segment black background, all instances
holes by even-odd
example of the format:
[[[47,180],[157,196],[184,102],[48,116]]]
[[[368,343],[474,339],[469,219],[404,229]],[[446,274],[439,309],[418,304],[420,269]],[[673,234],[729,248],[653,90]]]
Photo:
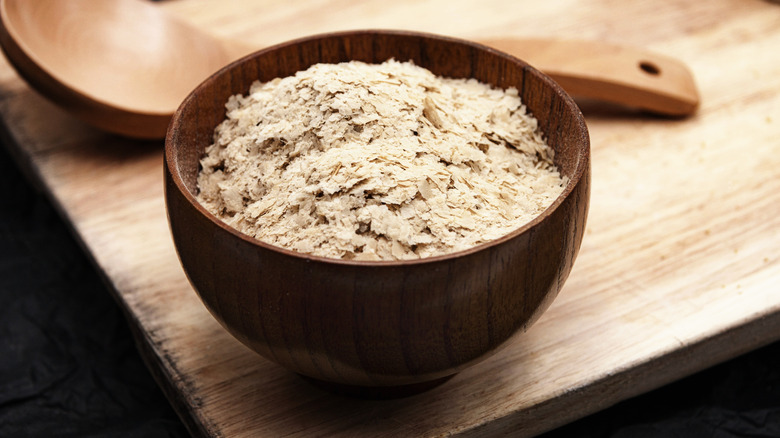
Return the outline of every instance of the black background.
[[[87,257],[46,197],[25,180],[3,146],[0,150],[0,355],[0,437],[184,437],[188,434],[140,359],[124,317]],[[780,343],[776,343],[551,432],[546,437],[780,437]]]

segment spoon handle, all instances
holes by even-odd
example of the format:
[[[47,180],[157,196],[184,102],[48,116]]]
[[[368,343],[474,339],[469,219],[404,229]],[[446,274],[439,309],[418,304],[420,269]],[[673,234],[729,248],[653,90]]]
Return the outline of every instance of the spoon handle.
[[[481,41],[486,45],[511,54],[527,62],[553,78],[572,96],[595,99],[641,109],[655,113],[673,116],[685,116],[693,114],[699,105],[699,96],[692,76],[687,67],[678,60],[630,47],[611,45],[600,42],[573,40],[497,38]]]

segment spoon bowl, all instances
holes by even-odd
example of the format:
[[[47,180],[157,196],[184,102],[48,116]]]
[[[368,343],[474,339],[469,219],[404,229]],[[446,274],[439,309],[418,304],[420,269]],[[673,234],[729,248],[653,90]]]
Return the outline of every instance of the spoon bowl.
[[[188,93],[208,76],[239,56],[234,47],[166,15],[150,3],[135,1],[83,1],[38,0],[34,1],[3,1],[0,5],[0,14],[3,23],[0,41],[8,57],[25,80],[53,101],[88,123],[106,131],[139,138],[161,138],[174,111]]]

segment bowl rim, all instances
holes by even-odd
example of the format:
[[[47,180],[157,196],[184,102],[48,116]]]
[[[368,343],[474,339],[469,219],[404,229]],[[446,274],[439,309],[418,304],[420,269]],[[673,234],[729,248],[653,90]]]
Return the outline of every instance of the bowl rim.
[[[301,37],[278,43],[253,52],[231,62],[212,74],[191,91],[176,110],[167,128],[164,149],[164,168],[179,192],[189,204],[216,226],[249,244],[274,252],[312,262],[349,266],[380,267],[400,267],[441,262],[466,256],[500,245],[531,231],[534,227],[549,218],[580,183],[583,177],[590,168],[590,141],[589,132],[582,112],[572,97],[550,77],[519,58],[507,53],[474,41],[426,32],[388,29],[359,29],[353,30],[319,33]],[[363,36],[370,37],[376,35],[399,36],[409,36],[469,46],[507,59],[513,63],[521,65],[524,70],[536,75],[560,97],[566,109],[574,113],[574,123],[581,137],[577,143],[583,146],[576,152],[577,158],[575,168],[564,189],[549,206],[530,221],[500,237],[468,248],[444,254],[416,259],[390,260],[364,260],[344,259],[320,256],[296,251],[264,242],[240,231],[229,225],[207,210],[195,197],[185,185],[179,169],[177,156],[174,152],[173,144],[178,135],[177,128],[183,109],[193,101],[197,92],[239,65],[255,58],[277,50],[304,42],[350,36]]]

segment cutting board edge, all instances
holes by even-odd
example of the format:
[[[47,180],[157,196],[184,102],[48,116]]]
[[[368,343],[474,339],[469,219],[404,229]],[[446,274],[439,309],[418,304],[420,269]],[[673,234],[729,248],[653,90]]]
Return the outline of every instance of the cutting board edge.
[[[587,382],[556,397],[548,399],[527,409],[515,411],[509,414],[475,426],[459,435],[465,437],[499,436],[522,429],[525,436],[536,436],[578,420],[630,399],[647,393],[738,357],[780,340],[780,306],[741,324],[736,323],[714,333],[705,333],[697,340],[681,348],[665,352],[641,362],[627,365],[618,371]],[[523,429],[522,421],[533,418],[555,418],[560,421],[537,423],[538,427]],[[756,333],[776,333],[774,337],[756,335]],[[690,357],[707,358],[706,360],[690,361]],[[730,349],[718,348],[723,345],[738,346]],[[637,385],[637,379],[647,379]],[[604,398],[605,388],[610,396]],[[587,408],[582,409],[583,401]]]

